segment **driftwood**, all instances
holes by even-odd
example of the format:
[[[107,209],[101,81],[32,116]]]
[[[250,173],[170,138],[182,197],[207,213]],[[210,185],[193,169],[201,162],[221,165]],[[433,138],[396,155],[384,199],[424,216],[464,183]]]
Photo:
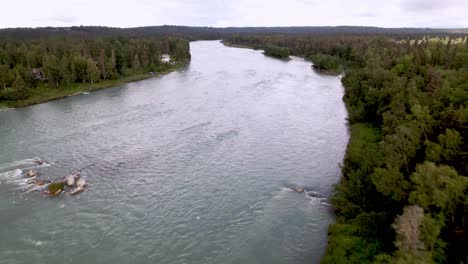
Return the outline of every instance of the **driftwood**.
[[[74,189],[70,192],[70,195],[74,195],[79,193],[83,191],[84,191],[85,188],[83,187],[78,187]]]

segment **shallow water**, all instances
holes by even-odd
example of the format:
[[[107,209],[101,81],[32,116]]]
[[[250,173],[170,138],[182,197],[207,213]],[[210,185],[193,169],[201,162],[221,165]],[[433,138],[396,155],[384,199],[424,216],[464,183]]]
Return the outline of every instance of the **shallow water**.
[[[348,137],[345,108],[341,99],[343,90],[338,77],[316,74],[308,63],[298,58],[286,61],[265,57],[260,51],[225,47],[217,41],[191,42],[192,63],[184,69],[164,76],[24,108],[0,112],[0,263],[317,263],[322,256],[327,242],[327,225],[333,221],[327,198],[340,176],[339,164],[342,160]],[[77,197],[63,194],[55,198],[44,198],[25,181],[24,175],[30,167],[38,170],[42,179],[57,179],[76,168],[84,168],[82,175],[92,185]],[[290,189],[298,186],[306,186],[306,193],[296,193]],[[38,166],[32,162],[38,157],[49,163]]]

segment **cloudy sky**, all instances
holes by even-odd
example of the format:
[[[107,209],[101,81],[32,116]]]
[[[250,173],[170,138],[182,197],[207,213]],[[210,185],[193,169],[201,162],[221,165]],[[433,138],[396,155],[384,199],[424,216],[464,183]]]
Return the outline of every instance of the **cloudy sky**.
[[[2,4],[0,19],[0,28],[11,27],[69,26],[74,25],[98,25],[120,27],[130,27],[167,24],[172,25],[211,26],[223,27],[230,26],[318,26],[357,25],[389,27],[468,27],[468,0],[12,0]]]

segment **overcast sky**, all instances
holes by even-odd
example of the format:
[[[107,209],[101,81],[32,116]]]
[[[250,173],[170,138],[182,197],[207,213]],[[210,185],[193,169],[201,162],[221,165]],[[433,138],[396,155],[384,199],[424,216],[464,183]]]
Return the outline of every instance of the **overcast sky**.
[[[354,25],[390,27],[468,27],[468,0],[230,0],[72,0],[6,0],[1,4],[0,23],[0,28],[11,27],[69,26],[76,25],[97,25],[119,27],[131,27],[169,24],[168,25],[209,26],[223,27],[230,26],[321,26]]]

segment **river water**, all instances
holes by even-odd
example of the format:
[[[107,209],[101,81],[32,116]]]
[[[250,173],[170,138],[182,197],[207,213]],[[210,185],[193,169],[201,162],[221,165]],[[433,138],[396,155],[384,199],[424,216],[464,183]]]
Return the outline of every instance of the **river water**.
[[[0,112],[0,263],[276,263],[317,263],[323,255],[327,242],[327,227],[334,219],[327,199],[340,176],[339,165],[343,157],[348,138],[345,107],[342,101],[343,88],[338,77],[318,74],[311,69],[311,64],[298,58],[285,61],[264,56],[260,51],[226,47],[217,41],[191,42],[192,61],[186,68],[163,76],[29,107]],[[54,198],[44,197],[25,182],[25,174],[29,168],[39,171],[41,179],[58,179],[76,168],[83,168],[82,177],[91,184],[86,191],[76,196],[64,194]],[[38,166],[32,162],[39,157],[48,163]],[[300,194],[291,189],[305,185],[305,192]]]

